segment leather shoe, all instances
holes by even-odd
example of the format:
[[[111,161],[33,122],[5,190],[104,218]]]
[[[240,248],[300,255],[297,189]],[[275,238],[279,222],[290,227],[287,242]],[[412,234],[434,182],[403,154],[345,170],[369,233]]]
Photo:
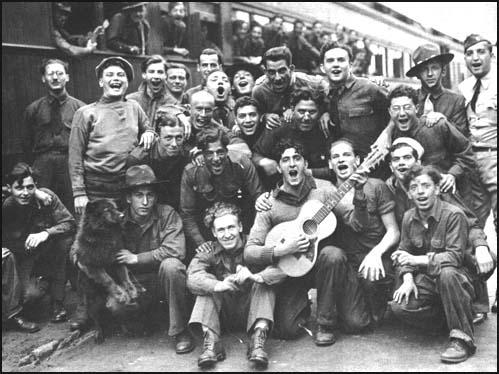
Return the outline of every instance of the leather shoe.
[[[183,354],[191,352],[195,347],[194,341],[192,336],[188,329],[185,329],[184,331],[179,334],[175,336],[176,344],[176,353],[179,354]]]
[[[453,338],[450,342],[446,350],[441,355],[441,361],[445,363],[459,363],[464,361],[468,359],[469,355],[469,350],[465,342],[459,339]]]
[[[260,328],[256,328],[253,333],[251,337],[250,345],[248,351],[248,360],[253,363],[260,367],[264,367],[268,366],[268,356],[264,349],[265,344],[267,337],[267,330]]]
[[[67,321],[67,313],[63,306],[59,305],[55,305],[54,308],[53,314],[51,320],[51,322],[56,323],[64,322]]]
[[[477,325],[483,323],[487,318],[487,313],[475,313],[473,317],[473,321],[472,321],[474,325]]]
[[[14,327],[19,330],[25,332],[33,333],[39,331],[40,329],[39,325],[33,322],[28,321],[21,317],[17,316],[9,319]]]
[[[331,327],[323,325],[318,325],[318,327],[314,341],[317,346],[328,346],[334,344],[336,340],[336,338],[333,332]]]
[[[208,368],[214,366],[218,361],[222,361],[226,358],[226,354],[221,342],[217,340],[213,332],[208,330],[205,334],[204,337],[203,351],[202,352],[198,359],[198,366],[201,368]]]

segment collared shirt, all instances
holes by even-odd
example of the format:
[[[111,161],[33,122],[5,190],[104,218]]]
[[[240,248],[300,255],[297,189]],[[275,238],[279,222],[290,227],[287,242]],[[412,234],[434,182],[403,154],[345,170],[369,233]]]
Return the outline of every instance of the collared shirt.
[[[91,173],[102,175],[124,175],[126,168],[126,160],[130,152],[138,145],[140,137],[146,130],[154,132],[146,115],[137,102],[132,100],[128,101],[119,100],[110,102],[104,99],[99,101],[82,107],[75,113],[70,136],[69,161],[69,170],[74,197],[85,195],[85,173]]]
[[[418,102],[419,104],[418,117],[422,116],[425,109],[425,104],[429,99],[432,111],[444,114],[449,122],[455,126],[462,134],[469,138],[469,127],[466,112],[465,100],[464,96],[448,89],[441,87],[431,94],[422,87],[418,91]]]
[[[392,141],[400,137],[409,137],[418,141],[423,147],[425,151],[421,160],[424,165],[435,165],[441,168],[444,173],[451,174],[457,178],[463,175],[466,170],[474,168],[475,164],[470,141],[445,119],[439,120],[434,126],[430,127],[426,126],[420,118],[417,124],[407,131],[403,132],[395,127],[393,132]]]
[[[45,231],[49,234],[49,238],[57,235],[70,234],[74,233],[76,226],[75,220],[71,214],[62,203],[55,193],[48,189],[44,188],[39,189],[49,194],[52,199],[50,205],[46,206],[41,205],[34,197],[30,204],[26,206],[20,206],[11,195],[2,203],[2,246],[6,247],[16,254],[25,255],[24,244],[29,234]]]
[[[252,213],[256,199],[263,191],[258,175],[254,166],[248,158],[242,155],[237,162],[233,161],[228,157],[224,172],[220,175],[212,175],[206,166],[197,166],[191,163],[186,166],[182,176],[181,185],[180,213],[184,221],[186,236],[190,238],[199,246],[209,238],[209,233],[202,223],[202,211],[218,201],[232,202],[246,210],[248,214]]]
[[[333,89],[329,89],[325,104],[330,115],[331,119],[338,118],[340,123],[335,124],[336,136],[346,138],[353,142],[357,150],[362,154],[367,155],[370,151],[370,147],[375,141],[389,122],[389,115],[388,110],[389,104],[386,90],[371,82],[365,78],[359,78],[351,75],[339,90],[339,95],[337,101],[337,106],[338,110],[336,113],[332,95]]]
[[[493,65],[491,70],[485,77],[481,78],[481,87],[476,104],[474,113],[469,104],[474,94],[474,88],[477,81],[476,77],[472,75],[464,81],[460,83],[459,88],[466,100],[467,112],[468,120],[470,128],[472,145],[478,147],[488,147],[497,148],[497,71]]]
[[[166,258],[176,258],[182,261],[185,257],[186,253],[184,232],[181,218],[173,208],[167,205],[157,204],[154,207],[149,219],[145,224],[141,225],[134,221],[128,209],[125,215],[125,238],[126,248],[133,253],[138,255],[138,266],[159,264]]]
[[[112,17],[107,34],[107,47],[112,50],[124,53],[131,53],[131,47],[138,47],[141,54],[147,54],[148,50],[147,46],[148,42],[148,36],[150,27],[147,21],[143,20],[138,23],[131,21],[130,17],[129,17],[123,13],[117,13]]]
[[[24,145],[24,152],[29,155],[42,153],[50,151],[58,151],[66,153],[68,150],[69,139],[73,118],[77,110],[85,105],[85,103],[69,95],[66,92],[59,97],[56,97],[50,93],[30,104],[26,109],[24,115],[24,129],[25,133],[23,137]],[[61,116],[62,124],[61,128],[52,117],[53,109],[53,105],[57,105]]]

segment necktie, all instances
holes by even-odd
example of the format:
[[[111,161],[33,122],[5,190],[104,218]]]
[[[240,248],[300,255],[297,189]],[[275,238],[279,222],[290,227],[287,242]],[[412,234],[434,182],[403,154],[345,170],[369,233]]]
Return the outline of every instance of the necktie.
[[[340,90],[339,88],[335,89],[336,88],[332,88],[330,92],[330,118],[333,123],[336,127],[340,126],[339,112],[338,105]]]
[[[476,112],[476,104],[480,90],[481,86],[481,81],[482,80],[478,79],[474,87],[474,93],[472,98],[470,102],[471,110],[472,108],[473,112]]]
[[[55,135],[56,135],[60,134],[63,128],[63,124],[61,112],[61,107],[60,102],[56,99],[54,99],[51,104],[51,113],[50,115],[53,133]]]
[[[434,112],[434,107],[433,103],[431,99],[431,95],[429,93],[426,98],[424,103],[423,114],[426,115],[431,112]]]

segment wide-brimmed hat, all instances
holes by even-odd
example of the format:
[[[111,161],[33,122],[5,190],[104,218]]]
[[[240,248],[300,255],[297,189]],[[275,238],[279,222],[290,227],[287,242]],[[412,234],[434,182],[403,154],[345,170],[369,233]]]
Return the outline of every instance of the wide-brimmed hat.
[[[147,4],[147,2],[122,2],[123,6],[122,6],[121,10],[126,10],[135,8],[140,7]]]
[[[481,42],[486,42],[489,44],[491,44],[491,42],[487,39],[478,34],[469,34],[471,35],[467,36],[464,42],[464,51],[466,52],[467,49],[473,45],[474,45]]]
[[[252,75],[256,82],[257,78],[263,75],[263,71],[261,67],[259,65],[246,63],[235,63],[235,64],[225,67],[224,70],[232,82],[234,77],[237,72],[242,70],[247,71]]]
[[[128,168],[125,175],[125,184],[121,190],[130,190],[138,187],[153,186],[157,186],[166,182],[167,181],[158,181],[152,169],[147,165],[136,165]]]
[[[445,65],[449,63],[454,57],[454,55],[450,53],[441,53],[439,47],[435,45],[431,44],[425,44],[418,47],[414,52],[412,56],[413,61],[415,65],[408,72],[407,70],[406,76],[411,77],[415,77],[418,73],[421,66],[426,63],[432,61],[436,61],[440,62]]]
[[[129,83],[133,80],[134,76],[134,72],[133,67],[127,60],[122,57],[118,56],[109,57],[105,58],[97,65],[95,69],[98,80],[101,78],[103,70],[110,66],[119,66],[123,68],[127,76]]]
[[[72,11],[71,6],[69,2],[56,2],[55,4],[54,2],[54,7],[59,10],[63,11],[67,13],[71,13]]]

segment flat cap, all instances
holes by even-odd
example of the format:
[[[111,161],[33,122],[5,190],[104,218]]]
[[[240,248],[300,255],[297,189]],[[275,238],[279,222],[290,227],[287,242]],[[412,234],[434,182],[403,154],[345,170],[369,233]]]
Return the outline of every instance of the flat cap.
[[[102,73],[104,69],[110,66],[120,66],[125,72],[127,76],[128,81],[131,82],[134,77],[134,72],[133,67],[127,60],[122,57],[118,56],[114,56],[105,58],[97,65],[95,69],[97,78],[99,79],[102,77]]]

